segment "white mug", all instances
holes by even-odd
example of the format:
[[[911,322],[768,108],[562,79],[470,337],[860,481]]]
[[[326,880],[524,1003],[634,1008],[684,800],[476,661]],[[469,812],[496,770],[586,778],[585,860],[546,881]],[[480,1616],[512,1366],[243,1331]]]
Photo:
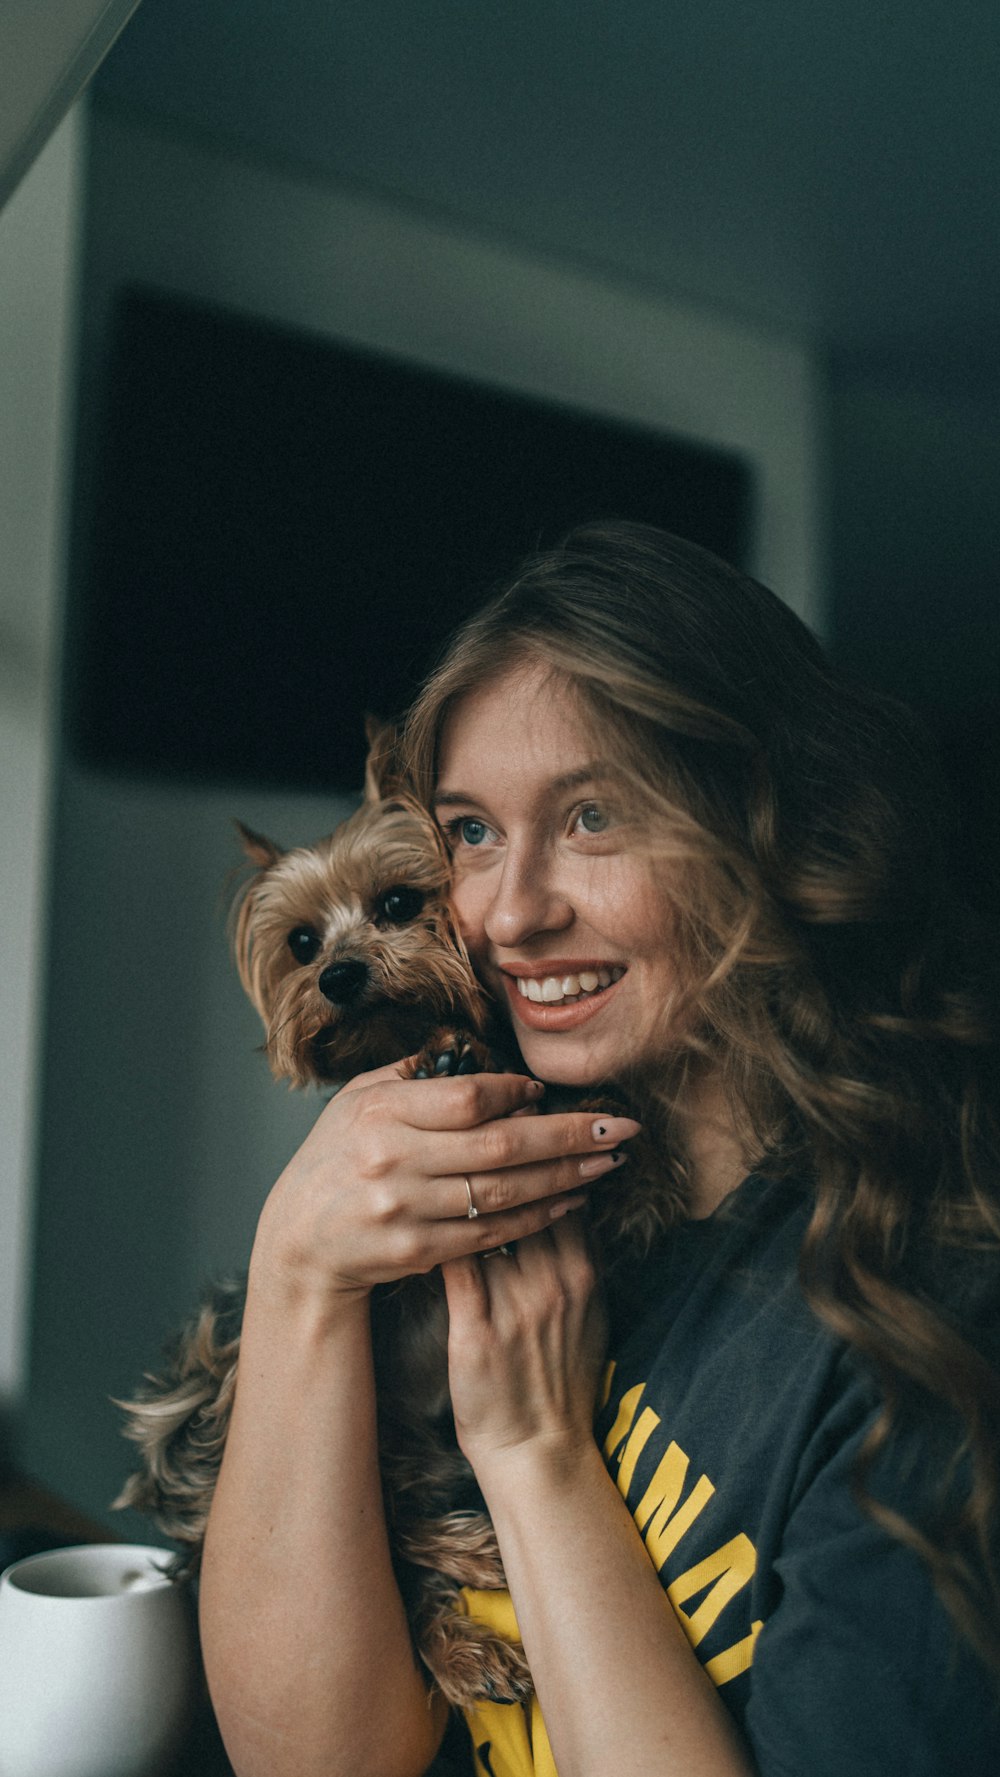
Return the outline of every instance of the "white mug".
[[[0,1576],[0,1777],[158,1777],[176,1753],[194,1711],[197,1666],[195,1629],[190,1598],[163,1571],[169,1558],[162,1550],[138,1545],[107,1544],[59,1549],[18,1561]]]

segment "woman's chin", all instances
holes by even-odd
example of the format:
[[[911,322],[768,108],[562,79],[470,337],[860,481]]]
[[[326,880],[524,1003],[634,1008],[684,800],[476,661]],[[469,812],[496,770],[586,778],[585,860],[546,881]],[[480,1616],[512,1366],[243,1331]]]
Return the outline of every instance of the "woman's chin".
[[[586,1056],[576,1057],[566,1054],[553,1053],[551,1047],[538,1053],[532,1043],[521,1043],[522,1055],[526,1068],[547,1085],[582,1090],[599,1087],[608,1077],[605,1069],[599,1067],[592,1058]]]
[[[611,1065],[612,1050],[607,1043],[595,1043],[589,1031],[549,1033],[532,1030],[513,1018],[508,1027],[526,1070],[546,1084],[576,1090],[596,1089],[620,1071],[620,1045],[613,1046],[617,1064]]]
[[[584,1077],[569,1070],[548,1069],[543,1073],[539,1072],[536,1076],[548,1086],[580,1091],[592,1089],[596,1090],[603,1082],[598,1078]]]

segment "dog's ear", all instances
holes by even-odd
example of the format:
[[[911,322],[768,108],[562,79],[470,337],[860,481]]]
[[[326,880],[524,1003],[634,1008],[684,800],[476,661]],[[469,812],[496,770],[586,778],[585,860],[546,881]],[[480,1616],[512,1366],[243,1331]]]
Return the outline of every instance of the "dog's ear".
[[[370,714],[364,719],[368,748],[365,772],[364,799],[367,804],[378,802],[406,792],[407,784],[399,754],[399,732],[395,726]]]
[[[235,824],[241,838],[244,850],[249,860],[259,869],[266,869],[278,861],[283,854],[282,850],[271,841],[253,830],[237,819]]]

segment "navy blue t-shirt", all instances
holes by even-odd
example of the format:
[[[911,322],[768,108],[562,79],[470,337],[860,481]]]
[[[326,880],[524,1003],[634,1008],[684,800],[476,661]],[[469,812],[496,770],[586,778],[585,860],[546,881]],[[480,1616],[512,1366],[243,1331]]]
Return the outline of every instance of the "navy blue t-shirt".
[[[855,1457],[878,1407],[874,1387],[806,1305],[797,1282],[797,1258],[812,1205],[796,1187],[750,1177],[711,1219],[682,1225],[630,1283],[624,1330],[612,1339],[607,1395],[597,1421],[597,1437],[689,1639],[749,1741],[761,1777],[1000,1777],[1000,1714],[996,1686],[953,1629],[920,1558],[877,1527],[855,1503],[850,1482]],[[926,1502],[933,1461],[919,1441],[880,1465],[874,1485],[879,1497],[909,1516]]]

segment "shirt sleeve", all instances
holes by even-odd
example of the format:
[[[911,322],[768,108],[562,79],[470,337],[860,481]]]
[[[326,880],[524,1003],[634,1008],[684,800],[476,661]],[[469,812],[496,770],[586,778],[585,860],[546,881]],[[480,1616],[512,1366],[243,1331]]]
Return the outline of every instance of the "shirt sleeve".
[[[862,1428],[836,1450],[817,1472],[790,1515],[774,1567],[780,1589],[777,1603],[757,1640],[745,1727],[761,1777],[997,1777],[1000,1772],[1000,1687],[960,1637],[938,1599],[924,1561],[873,1523],[854,1501],[850,1478],[864,1432]],[[908,1503],[893,1483],[889,1495],[905,1514]]]

